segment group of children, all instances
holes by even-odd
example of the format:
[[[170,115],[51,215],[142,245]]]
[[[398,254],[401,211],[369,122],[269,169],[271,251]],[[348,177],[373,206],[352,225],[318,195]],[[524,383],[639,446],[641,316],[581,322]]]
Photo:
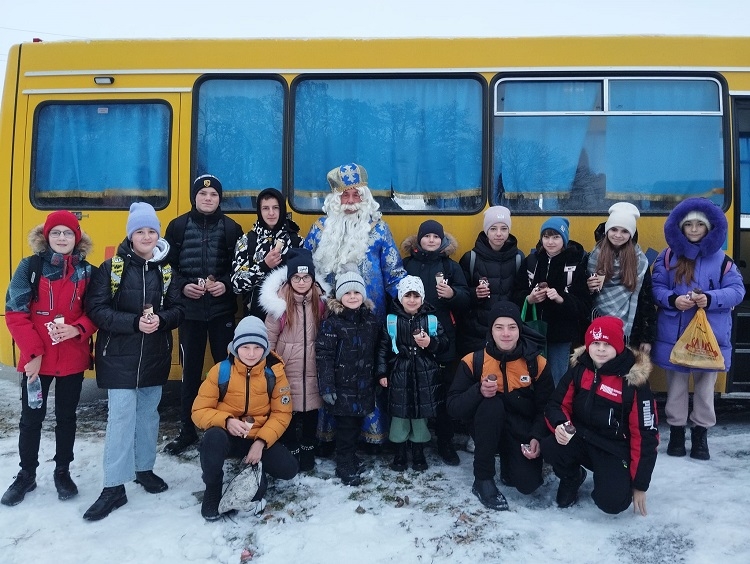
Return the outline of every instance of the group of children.
[[[323,407],[335,422],[336,475],[348,486],[361,484],[362,464],[356,454],[363,421],[376,407],[376,388],[387,398],[393,471],[406,470],[410,443],[413,470],[427,470],[424,446],[432,439],[427,420],[434,418],[439,455],[448,465],[461,463],[452,444],[454,420],[448,414],[446,398],[462,362],[470,367],[473,353],[500,342],[502,331],[518,334],[526,320],[514,312],[498,315],[498,303],[531,309],[546,326],[546,336],[531,332],[541,348],[517,352],[514,347],[528,347],[528,339],[509,340],[509,349],[488,358],[485,373],[463,377],[460,392],[477,403],[490,387],[484,380],[497,373],[497,394],[508,398],[506,356],[533,358],[546,348],[542,365],[556,389],[537,402],[546,422],[523,449],[526,460],[549,461],[560,480],[556,503],[562,508],[574,504],[588,469],[594,471],[594,500],[605,512],[620,513],[632,503],[642,515],[658,442],[656,407],[648,385],[650,346],[656,341],[656,362],[668,369],[668,418],[671,428],[669,454],[684,455],[684,429],[687,419],[687,380],[691,373],[700,385],[693,414],[693,458],[709,458],[705,429],[714,424],[712,392],[716,374],[672,366],[665,351],[680,337],[672,317],[681,316],[681,330],[699,306],[708,310],[712,322],[738,304],[744,295],[742,279],[733,263],[723,272],[713,272],[726,232],[726,219],[715,205],[691,198],[674,209],[664,228],[673,253],[663,252],[656,261],[653,289],[648,261],[637,243],[638,208],[623,201],[612,206],[590,255],[571,238],[568,219],[554,216],[543,223],[535,251],[524,257],[511,233],[511,213],[502,205],[487,209],[475,246],[457,263],[450,258],[458,243],[436,220],[425,221],[402,245],[405,271],[385,324],[376,317],[362,277],[355,267],[338,275],[332,288],[316,275],[312,253],[302,248],[291,249],[284,265],[270,271],[253,299],[266,317],[246,316],[237,326],[229,347],[230,359],[214,366],[201,386],[191,412],[194,424],[206,431],[199,450],[206,489],[201,513],[208,520],[218,519],[224,459],[236,453],[275,477],[290,479],[300,470],[313,470],[319,410]],[[110,411],[105,458],[105,489],[85,518],[98,520],[128,501],[122,484],[133,478],[152,494],[168,487],[152,470],[159,394],[169,370],[170,333],[184,315],[164,270],[158,220],[150,206],[134,204],[119,254],[129,267],[116,276],[111,259],[91,276],[90,301],[85,310],[100,332],[97,342],[97,379],[109,389]],[[54,216],[45,225],[53,251],[69,257],[79,240],[80,226],[67,216]],[[33,471],[38,463],[30,453],[28,470],[2,500],[12,506],[35,487]],[[27,266],[15,274],[8,303],[19,303],[19,315],[6,317],[26,324],[28,294],[13,294],[26,275]],[[153,375],[153,383],[118,381],[123,360],[140,351],[129,374],[135,379]],[[92,327],[80,310],[69,336],[85,344]],[[72,458],[67,447],[58,452],[62,489],[74,490],[66,465]],[[488,508],[507,509],[494,488],[474,491]],[[31,376],[39,373],[39,354],[29,349],[20,368]],[[534,387],[536,378],[519,372],[516,388]],[[77,395],[85,366],[74,366]],[[721,347],[728,347],[728,330],[717,333]],[[33,412],[24,409],[21,427],[23,431]],[[69,232],[73,235],[65,248],[55,248]],[[55,329],[55,338],[66,339],[65,326]],[[142,295],[145,291],[153,305],[145,312]],[[141,365],[153,349],[153,367]],[[695,283],[703,286],[702,292],[688,292]],[[125,461],[120,453],[124,443],[129,450]],[[661,319],[657,327],[655,300]]]

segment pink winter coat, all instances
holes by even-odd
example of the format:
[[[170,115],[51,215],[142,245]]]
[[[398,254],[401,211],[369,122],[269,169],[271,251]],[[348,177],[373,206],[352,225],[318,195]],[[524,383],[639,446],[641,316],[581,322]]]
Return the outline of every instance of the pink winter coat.
[[[287,267],[283,266],[271,272],[263,283],[259,300],[260,305],[267,313],[265,324],[268,331],[269,346],[282,358],[291,390],[293,412],[304,412],[319,409],[323,404],[319,391],[317,378],[315,344],[319,326],[315,323],[314,308],[318,308],[320,320],[325,309],[325,303],[321,300],[316,304],[311,303],[310,294],[303,296],[295,293],[295,307],[293,312],[287,312],[286,295],[293,290],[287,282]],[[294,315],[294,322],[290,325],[289,320],[290,315]]]

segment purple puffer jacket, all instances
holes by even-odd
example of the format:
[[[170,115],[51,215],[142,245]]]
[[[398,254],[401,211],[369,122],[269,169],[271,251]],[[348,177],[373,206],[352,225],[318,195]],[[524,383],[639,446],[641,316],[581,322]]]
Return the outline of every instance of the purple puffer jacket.
[[[681,311],[674,306],[674,300],[677,296],[686,294],[696,286],[702,289],[710,298],[705,311],[710,325],[716,337],[725,360],[725,370],[731,366],[731,352],[732,308],[741,303],[745,293],[743,279],[734,263],[722,277],[722,267],[725,254],[722,247],[727,235],[727,221],[719,207],[705,198],[690,198],[677,205],[665,222],[665,237],[671,249],[669,268],[664,267],[666,249],[661,252],[654,263],[652,279],[654,300],[658,308],[657,321],[657,336],[651,352],[652,362],[666,369],[681,372],[691,372],[690,368],[674,365],[668,361],[672,348],[694,316],[698,308]],[[697,244],[689,243],[678,224],[690,211],[699,211],[705,214],[711,225],[711,231]],[[681,255],[695,260],[694,282],[675,284],[677,261]]]

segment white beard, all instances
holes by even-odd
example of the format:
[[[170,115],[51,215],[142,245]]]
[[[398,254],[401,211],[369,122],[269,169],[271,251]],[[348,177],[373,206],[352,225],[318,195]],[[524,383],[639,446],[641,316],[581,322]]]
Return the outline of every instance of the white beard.
[[[352,265],[359,265],[366,257],[370,244],[371,222],[379,220],[382,215],[379,209],[379,204],[374,201],[368,188],[360,187],[361,202],[353,205],[341,206],[339,193],[332,193],[327,196],[323,208],[327,216],[318,246],[313,254],[313,259],[316,269],[325,276],[332,274],[336,275],[351,269]],[[356,209],[357,213],[345,213],[346,209]]]

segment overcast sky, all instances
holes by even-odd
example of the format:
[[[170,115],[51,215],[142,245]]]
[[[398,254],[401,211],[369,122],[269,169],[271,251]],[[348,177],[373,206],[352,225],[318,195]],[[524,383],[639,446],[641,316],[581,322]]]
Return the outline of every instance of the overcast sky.
[[[662,35],[750,35],[750,0],[728,0],[718,3],[707,0],[214,0],[131,0],[127,2],[108,0],[1,0],[0,5],[0,68],[4,68],[10,46],[37,37],[47,41],[105,38],[164,37],[360,37],[610,35],[636,33]]]

